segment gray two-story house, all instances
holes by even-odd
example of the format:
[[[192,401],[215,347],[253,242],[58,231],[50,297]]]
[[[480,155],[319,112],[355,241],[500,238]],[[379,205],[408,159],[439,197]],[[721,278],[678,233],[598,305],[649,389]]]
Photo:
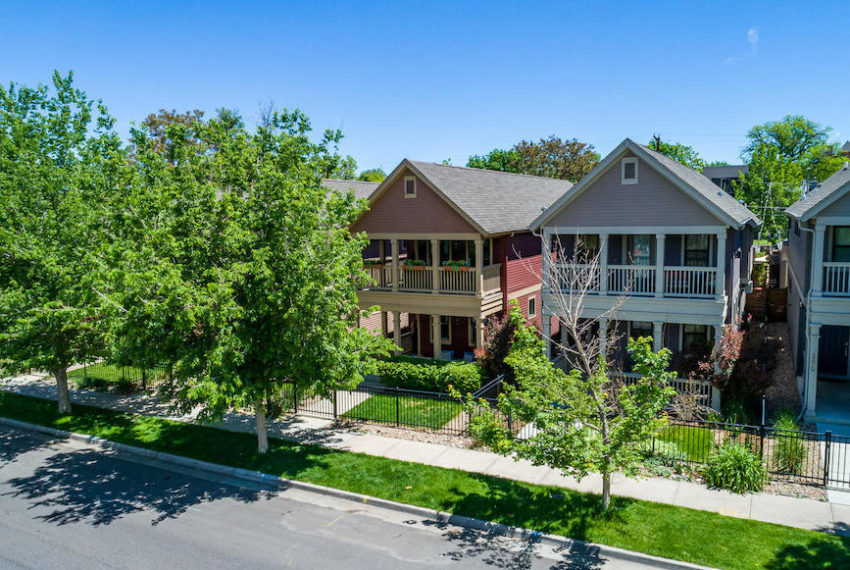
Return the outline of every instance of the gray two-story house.
[[[850,169],[846,164],[843,169],[812,190],[786,210],[789,220],[789,235],[787,248],[788,270],[788,322],[800,393],[808,421],[833,421],[845,418],[850,410]]]
[[[735,323],[742,312],[751,269],[753,229],[761,223],[752,212],[702,174],[627,138],[589,173],[534,221],[531,226],[553,250],[551,263],[569,267],[582,265],[582,256],[591,252],[598,261],[598,273],[582,306],[582,314],[590,318],[601,318],[600,327],[617,327],[622,337],[652,336],[655,350],[667,346],[677,357],[699,350],[707,352],[728,323]],[[558,297],[564,284],[545,282],[542,297],[545,327],[547,313],[557,317]],[[719,406],[719,394],[711,393],[712,406]],[[615,322],[609,322],[610,311],[616,306]],[[628,367],[627,357],[618,360]]]

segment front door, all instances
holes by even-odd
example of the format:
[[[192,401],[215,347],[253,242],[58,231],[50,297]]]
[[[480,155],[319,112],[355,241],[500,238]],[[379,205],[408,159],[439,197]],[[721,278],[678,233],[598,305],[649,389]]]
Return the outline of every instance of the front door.
[[[848,351],[850,351],[850,327],[825,325],[820,328],[820,340],[818,352],[818,373],[823,376],[846,378],[850,375],[848,369]]]

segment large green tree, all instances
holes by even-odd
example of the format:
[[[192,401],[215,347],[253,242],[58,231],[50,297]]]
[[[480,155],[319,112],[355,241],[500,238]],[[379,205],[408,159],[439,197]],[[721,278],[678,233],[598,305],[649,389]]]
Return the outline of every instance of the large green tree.
[[[763,219],[762,234],[777,240],[784,236],[787,224],[783,211],[801,196],[801,186],[804,180],[823,181],[842,167],[843,159],[839,153],[839,145],[830,141],[831,128],[817,123],[799,115],[790,115],[779,121],[769,122],[753,127],[747,135],[748,142],[742,153],[742,157],[749,165],[748,173],[736,183],[736,196]]]
[[[377,182],[382,182],[387,176],[385,172],[380,168],[375,168],[371,169],[368,169],[361,172],[357,179],[362,181]]]
[[[362,249],[367,243],[363,235],[351,235],[348,228],[365,206],[352,194],[328,193],[319,182],[344,161],[335,150],[341,133],[327,131],[319,142],[311,142],[309,121],[300,111],[272,113],[256,131],[234,128],[217,118],[192,126],[175,122],[167,127],[169,140],[176,141],[171,153],[164,154],[149,130],[143,127],[132,132],[136,154],[134,190],[115,203],[115,246],[104,251],[113,270],[111,295],[120,324],[118,345],[126,358],[139,362],[166,361],[174,364],[174,381],[170,391],[184,411],[200,406],[200,420],[218,420],[228,409],[255,409],[259,451],[267,451],[266,417],[280,407],[289,383],[296,381],[301,394],[330,395],[334,389],[353,387],[375,366],[372,357],[387,354],[392,343],[357,327],[359,310],[356,289],[368,279],[362,269]],[[192,128],[200,144],[194,144],[184,130]]]
[[[600,160],[600,156],[591,144],[581,142],[576,139],[562,139],[552,134],[549,138],[541,139],[537,142],[522,140],[509,150],[496,149],[483,156],[476,155],[469,157],[467,167],[480,168],[570,180],[576,182],[585,176]]]
[[[101,242],[102,204],[113,194],[123,191],[126,181],[125,157],[107,110],[74,86],[72,75],[63,76],[56,72],[51,87],[0,86],[0,362],[7,373],[35,369],[52,372],[57,382],[59,412],[71,412],[66,369],[104,354],[108,325],[103,313],[98,280],[104,273],[91,253],[97,251]]]
[[[661,153],[684,165],[701,172],[706,165],[706,161],[700,157],[699,153],[692,147],[681,143],[664,141],[653,138],[646,146],[651,149]]]

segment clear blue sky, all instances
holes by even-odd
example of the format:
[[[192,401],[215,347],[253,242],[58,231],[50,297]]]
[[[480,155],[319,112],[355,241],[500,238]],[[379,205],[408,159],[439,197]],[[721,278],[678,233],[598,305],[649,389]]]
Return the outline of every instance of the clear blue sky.
[[[850,139],[850,8],[845,2],[732,2],[707,6],[686,2],[607,3],[603,2],[313,2],[10,2],[0,0],[0,83],[46,83],[54,69],[75,71],[78,85],[107,104],[123,132],[157,108],[213,110],[222,106],[239,109],[249,124],[255,124],[261,103],[304,109],[316,129],[341,128],[345,135],[341,151],[355,157],[361,169],[380,166],[389,171],[404,157],[464,165],[469,155],[552,134],[591,142],[604,155],[626,136],[645,143],[655,131],[665,139],[692,144],[705,158],[736,161],[747,130],[754,124],[798,113],[835,128],[835,139]]]

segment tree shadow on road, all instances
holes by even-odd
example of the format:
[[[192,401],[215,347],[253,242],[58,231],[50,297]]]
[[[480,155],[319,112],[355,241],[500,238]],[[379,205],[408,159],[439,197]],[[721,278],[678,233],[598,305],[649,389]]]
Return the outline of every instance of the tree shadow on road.
[[[194,505],[224,499],[231,499],[241,502],[253,502],[268,494],[267,490],[236,487],[219,482],[196,478],[124,460],[102,451],[81,450],[61,453],[46,457],[30,476],[15,478],[5,482],[13,488],[4,495],[28,500],[39,519],[56,524],[87,523],[93,525],[107,525],[124,516],[135,512],[150,511],[153,516],[151,524],[156,525],[167,519],[178,517]]]
[[[446,522],[436,521],[423,521],[424,526],[435,526],[443,531],[443,537],[452,543],[453,549],[443,555],[455,562],[471,558],[478,559],[488,566],[508,570],[526,570],[545,558],[537,551],[540,540],[540,532],[518,530],[507,533],[499,529],[481,530],[454,526]],[[579,542],[553,550],[561,559],[552,561],[551,570],[587,570],[601,568],[605,560],[600,556],[598,547]]]

